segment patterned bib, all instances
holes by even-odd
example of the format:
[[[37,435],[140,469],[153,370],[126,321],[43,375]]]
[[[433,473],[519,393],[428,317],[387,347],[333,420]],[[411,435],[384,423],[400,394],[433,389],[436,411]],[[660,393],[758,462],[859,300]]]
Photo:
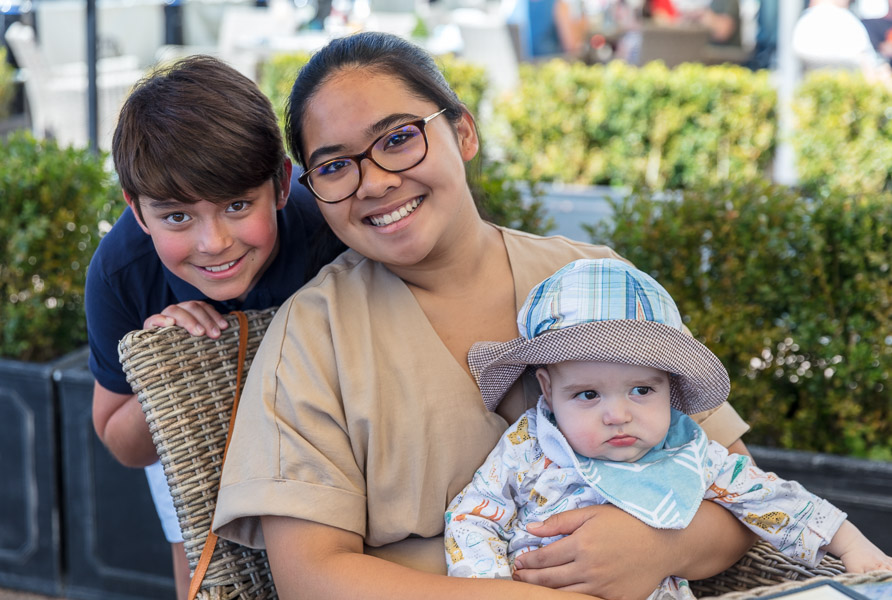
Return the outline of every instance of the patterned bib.
[[[655,528],[668,529],[682,529],[688,525],[699,508],[706,490],[704,471],[708,440],[702,428],[682,412],[672,409],[669,431],[663,443],[655,447],[634,463],[607,461],[585,457],[575,453],[556,425],[555,417],[541,396],[537,408],[537,429],[538,441],[547,458],[563,468],[574,468],[586,482],[598,491],[612,504]]]

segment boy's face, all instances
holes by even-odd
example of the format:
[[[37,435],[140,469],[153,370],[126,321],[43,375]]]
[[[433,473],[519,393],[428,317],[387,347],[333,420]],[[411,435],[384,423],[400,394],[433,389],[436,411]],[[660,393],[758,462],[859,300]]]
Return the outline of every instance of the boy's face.
[[[278,250],[276,211],[286,205],[289,191],[290,173],[285,174],[277,197],[272,179],[225,204],[202,201],[193,204],[141,197],[140,205],[144,222],[137,218],[142,229],[152,238],[155,249],[162,263],[175,275],[196,287],[208,298],[219,301],[238,299],[243,300],[273,260]],[[125,197],[132,208],[132,201]]]
[[[546,400],[556,418],[558,426],[575,452],[586,457],[612,461],[635,462],[665,438],[670,422],[670,397],[669,376],[666,372],[649,367],[590,361],[567,361],[538,369],[536,374]]]

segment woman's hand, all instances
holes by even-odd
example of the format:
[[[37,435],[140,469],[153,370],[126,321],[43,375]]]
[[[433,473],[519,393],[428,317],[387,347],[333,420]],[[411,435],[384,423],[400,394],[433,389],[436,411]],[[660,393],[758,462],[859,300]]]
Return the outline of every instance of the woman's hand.
[[[209,304],[203,301],[187,301],[181,303],[168,306],[159,314],[148,317],[144,322],[143,328],[148,329],[160,327],[177,325],[185,329],[193,336],[199,336],[206,335],[214,340],[221,335],[221,330],[226,329],[228,324],[218,311]]]
[[[535,551],[521,555],[516,558],[514,579],[557,589],[566,589],[602,597],[611,600],[641,600],[654,591],[668,572],[668,565],[663,564],[664,553],[658,552],[662,540],[657,530],[617,508],[610,505],[585,507],[556,514],[536,527],[527,526],[529,532],[542,537],[561,535],[567,536]]]
[[[713,576],[735,563],[756,539],[731,513],[711,502],[705,501],[690,525],[683,530],[661,530],[652,528],[628,514],[610,505],[591,506],[557,514],[543,522],[538,528],[528,527],[529,532],[539,536],[568,535],[544,547],[516,558],[514,579],[525,582],[594,595],[611,600],[639,600],[651,594],[663,579],[671,575],[696,579]]]

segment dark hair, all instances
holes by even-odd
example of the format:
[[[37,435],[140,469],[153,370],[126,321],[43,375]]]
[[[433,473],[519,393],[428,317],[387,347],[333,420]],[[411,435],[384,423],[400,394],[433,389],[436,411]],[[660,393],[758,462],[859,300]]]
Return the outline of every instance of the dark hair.
[[[430,101],[447,111],[443,114],[453,123],[459,122],[465,107],[448,84],[433,59],[425,50],[395,35],[378,32],[363,32],[334,40],[318,51],[300,71],[290,93],[286,112],[285,129],[288,146],[294,159],[306,168],[303,145],[303,117],[308,103],[323,84],[332,76],[341,71],[350,69],[365,70],[390,75],[400,80],[419,98]]]
[[[138,214],[142,218],[139,202],[140,196],[192,203],[203,200],[219,203],[229,201],[273,178],[277,194],[286,156],[278,123],[271,104],[252,81],[221,61],[210,56],[193,56],[154,71],[138,83],[124,104],[113,136],[112,153],[121,186],[133,201]]]

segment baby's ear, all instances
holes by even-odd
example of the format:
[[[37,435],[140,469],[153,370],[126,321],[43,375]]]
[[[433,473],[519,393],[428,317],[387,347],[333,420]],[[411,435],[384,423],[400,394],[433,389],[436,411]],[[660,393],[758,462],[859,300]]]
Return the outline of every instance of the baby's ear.
[[[550,374],[546,366],[541,366],[536,369],[535,374],[540,386],[544,398],[550,409],[552,409],[551,396],[551,387]]]

